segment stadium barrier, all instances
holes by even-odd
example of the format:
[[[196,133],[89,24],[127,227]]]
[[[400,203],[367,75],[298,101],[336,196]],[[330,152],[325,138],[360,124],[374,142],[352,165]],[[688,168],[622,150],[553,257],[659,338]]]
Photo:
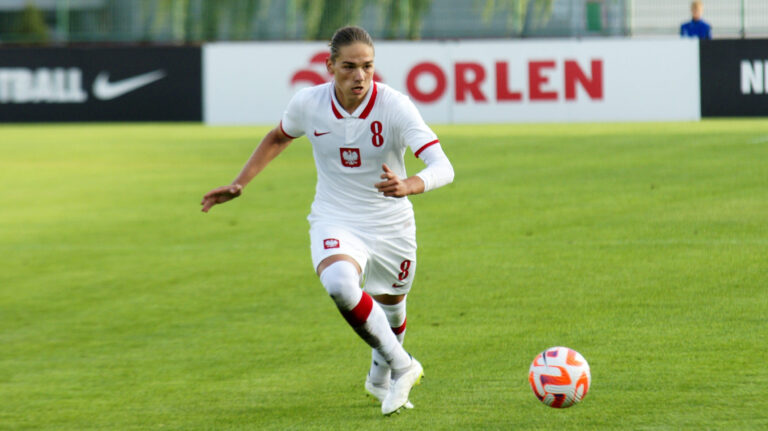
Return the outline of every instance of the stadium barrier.
[[[755,39],[703,41],[673,39],[640,41],[620,40],[381,42],[376,44],[377,78],[410,96],[429,123],[595,122],[610,121],[688,121],[710,116],[768,116],[768,41]],[[208,124],[276,124],[290,97],[301,88],[330,80],[324,65],[328,47],[323,43],[213,43],[198,47],[138,47],[2,48],[0,58],[0,122],[117,121],[204,121]]]
[[[702,116],[709,117],[756,116],[768,116],[768,40],[747,39],[749,40],[718,40],[701,42],[700,55]]]
[[[676,38],[650,41],[632,40],[462,41],[418,42],[377,42],[376,47],[377,79],[409,95],[429,123],[597,122],[608,121],[686,121],[700,119],[699,45],[697,41]],[[204,88],[205,95],[204,118],[207,124],[276,124],[291,96],[302,87],[325,82],[329,79],[324,63],[328,50],[324,43],[212,43],[203,46]]]
[[[71,47],[67,48],[2,48],[0,58],[0,122],[177,121],[202,121],[202,102],[201,51],[199,47],[115,47],[103,48]]]

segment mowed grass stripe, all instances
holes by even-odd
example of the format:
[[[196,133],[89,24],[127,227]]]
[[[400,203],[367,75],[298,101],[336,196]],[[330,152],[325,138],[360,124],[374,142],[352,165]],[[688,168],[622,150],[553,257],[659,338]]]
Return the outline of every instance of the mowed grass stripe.
[[[764,338],[768,320],[768,227],[768,177],[765,173],[767,123],[763,120],[708,120],[700,123],[440,126],[435,128],[456,169],[456,182],[444,189],[413,198],[419,231],[419,269],[409,307],[406,347],[424,363],[427,379],[411,394],[416,409],[386,420],[362,390],[370,352],[342,320],[311,270],[306,218],[314,191],[314,167],[308,141],[296,140],[237,200],[203,215],[197,206],[204,191],[232,180],[267,128],[214,128],[197,125],[48,125],[0,127],[0,192],[5,203],[0,215],[0,429],[181,429],[393,429],[500,429],[765,429],[768,425]],[[538,352],[556,344],[578,349],[592,365],[593,387],[583,403],[565,411],[550,410],[536,400],[527,384],[527,367]],[[408,156],[409,173],[420,169],[421,162]]]

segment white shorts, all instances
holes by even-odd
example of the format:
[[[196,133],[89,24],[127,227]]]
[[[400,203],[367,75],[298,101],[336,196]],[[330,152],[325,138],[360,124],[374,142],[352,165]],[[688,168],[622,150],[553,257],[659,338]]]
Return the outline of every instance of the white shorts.
[[[311,252],[314,270],[316,270],[321,261],[330,256],[341,254],[349,255],[358,263],[364,274],[364,291],[371,295],[401,295],[409,292],[413,282],[416,268],[416,250],[415,229],[411,228],[396,234],[375,234],[348,227],[343,227],[324,222],[314,221],[310,227]]]

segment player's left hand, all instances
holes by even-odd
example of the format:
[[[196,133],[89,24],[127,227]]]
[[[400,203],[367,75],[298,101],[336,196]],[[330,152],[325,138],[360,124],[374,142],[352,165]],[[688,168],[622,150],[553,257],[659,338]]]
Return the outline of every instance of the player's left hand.
[[[375,187],[386,196],[395,197],[404,197],[410,194],[410,189],[407,183],[396,175],[386,164],[382,164],[383,174],[380,176],[384,181],[375,184]]]

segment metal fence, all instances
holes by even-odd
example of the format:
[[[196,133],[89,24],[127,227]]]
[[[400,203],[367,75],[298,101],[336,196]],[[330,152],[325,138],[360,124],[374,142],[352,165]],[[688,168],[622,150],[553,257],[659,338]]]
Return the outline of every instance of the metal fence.
[[[712,25],[713,38],[762,37],[768,36],[768,0],[703,0],[703,19]],[[670,35],[675,34],[682,21],[690,19],[690,0],[632,0],[630,10],[630,34],[640,36]]]
[[[83,42],[170,43],[191,43],[220,40],[327,40],[336,28],[349,23],[365,26],[376,39],[516,38],[529,37],[587,37],[676,35],[682,22],[689,18],[690,0],[0,0],[0,43],[79,43]],[[705,19],[712,24],[714,37],[750,37],[768,35],[768,0],[705,0]]]

